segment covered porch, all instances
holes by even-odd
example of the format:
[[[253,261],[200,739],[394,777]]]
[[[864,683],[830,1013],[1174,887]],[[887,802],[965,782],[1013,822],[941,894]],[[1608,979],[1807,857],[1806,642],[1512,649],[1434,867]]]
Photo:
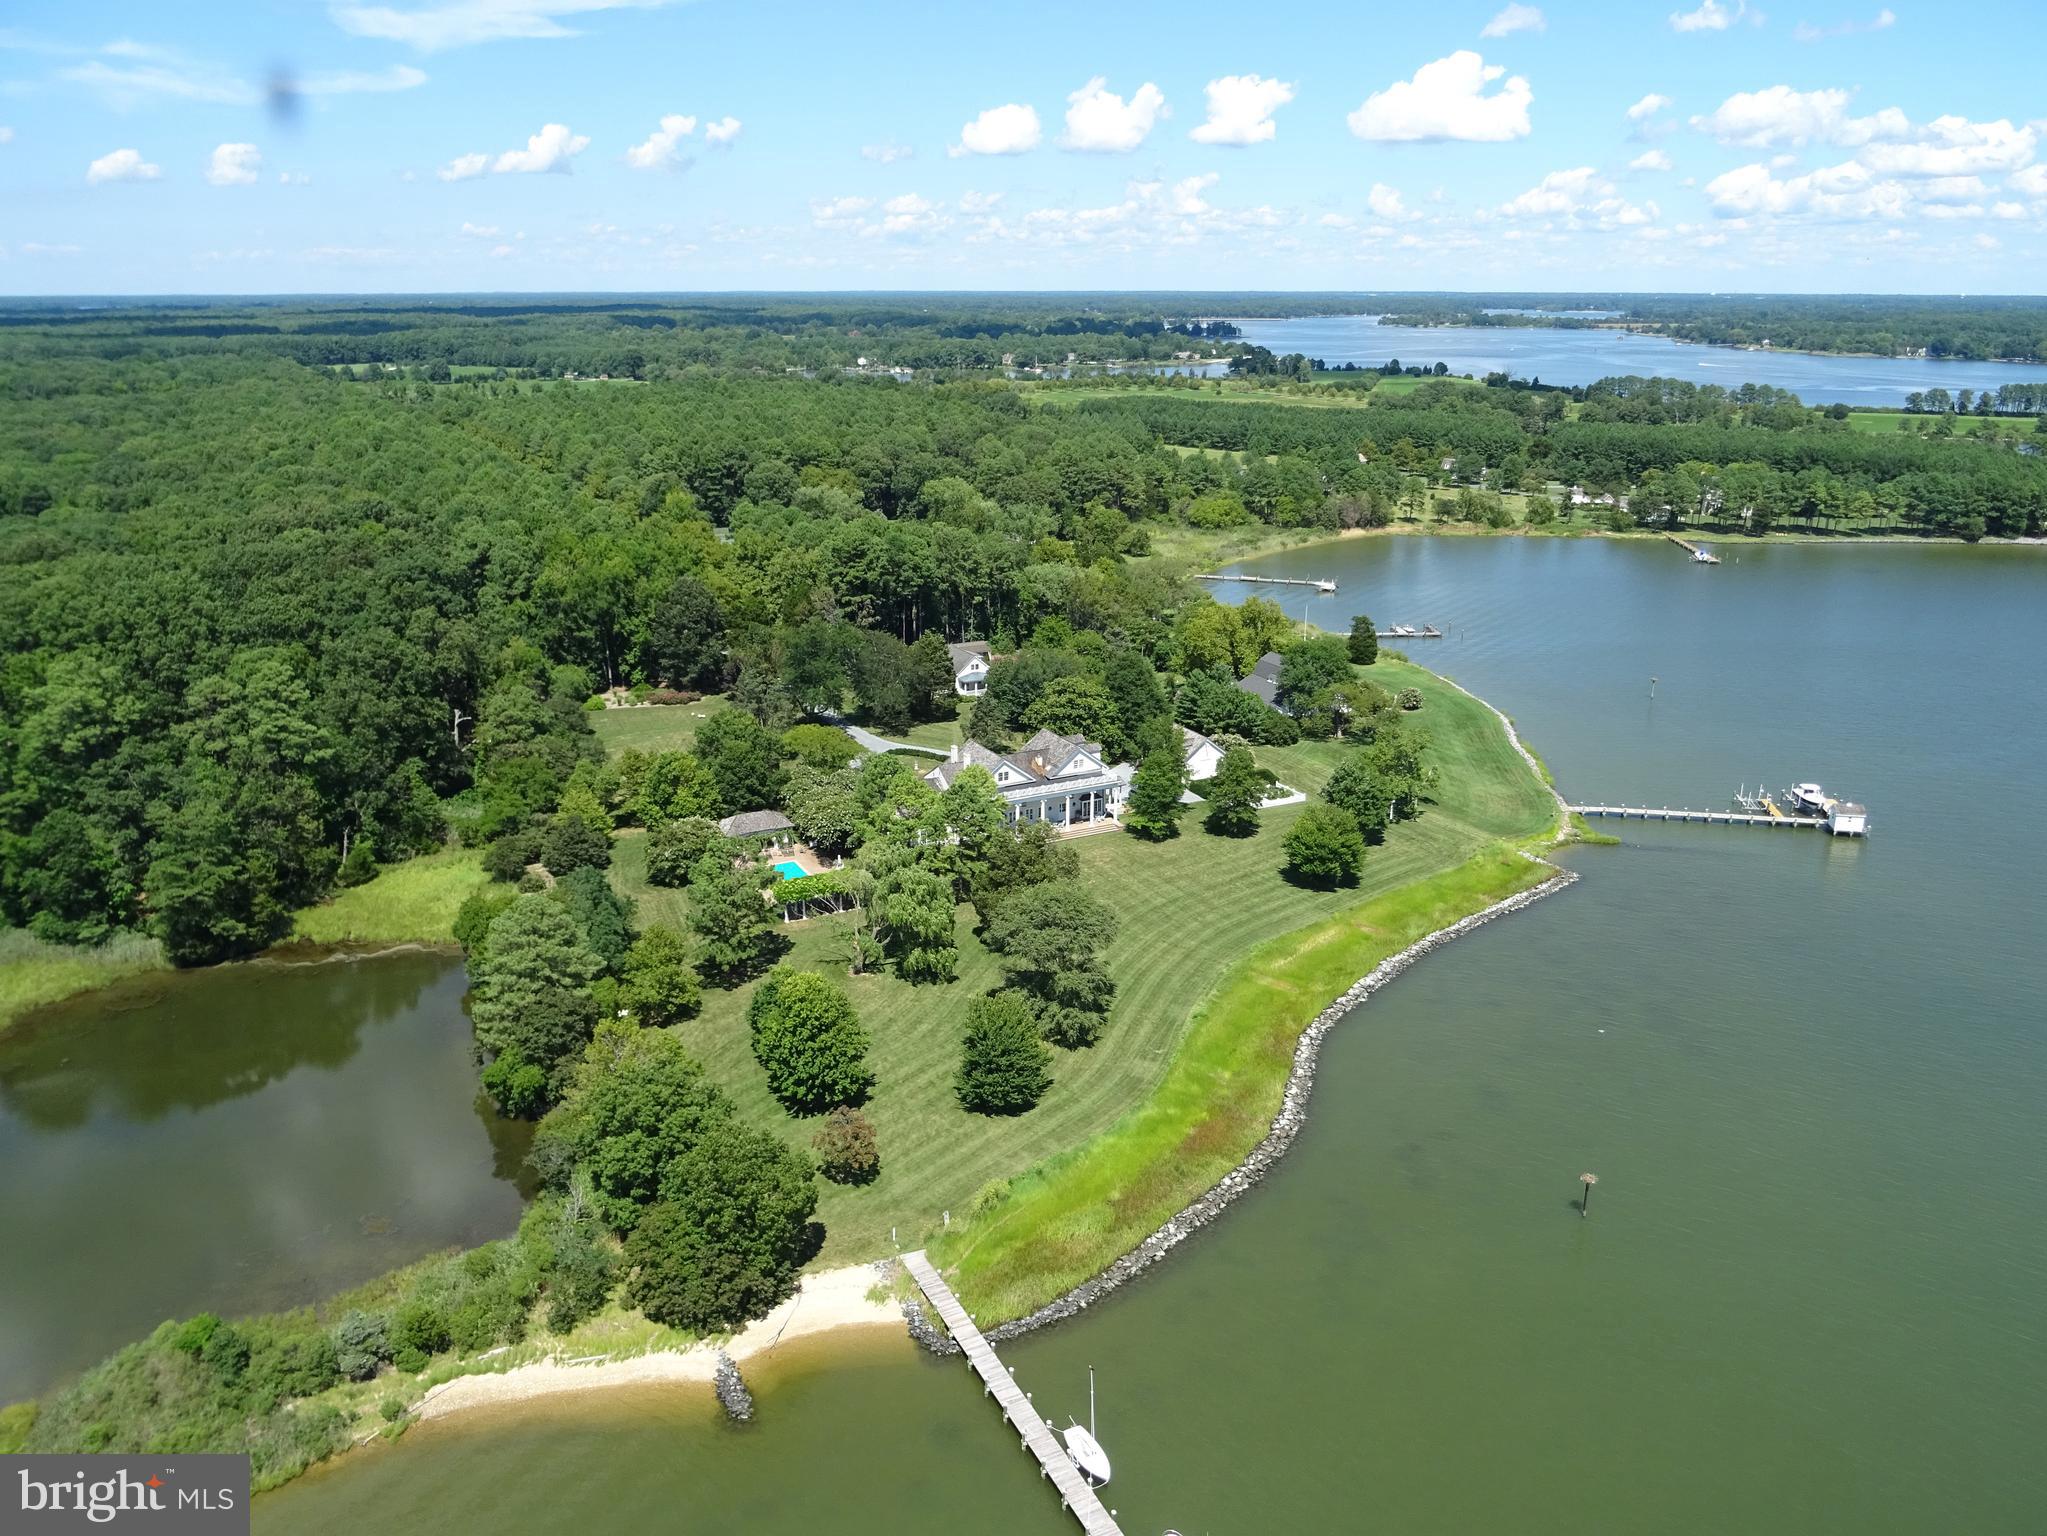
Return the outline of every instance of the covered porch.
[[[1016,797],[1005,806],[1005,818],[1012,826],[1040,822],[1063,831],[1115,824],[1120,810],[1120,799],[1114,786],[1098,786]]]

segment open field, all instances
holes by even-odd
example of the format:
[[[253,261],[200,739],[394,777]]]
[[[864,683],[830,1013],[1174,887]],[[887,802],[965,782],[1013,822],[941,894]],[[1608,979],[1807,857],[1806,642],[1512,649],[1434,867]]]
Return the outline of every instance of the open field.
[[[321,944],[452,943],[454,917],[468,895],[486,882],[478,850],[451,850],[392,864],[363,885],[338,891],[328,901],[295,914],[291,941]]]
[[[1926,415],[1912,415],[1895,411],[1859,411],[1851,411],[1847,419],[1851,429],[1862,433],[1895,433],[1909,431],[1938,435],[1932,428],[1944,418]],[[1979,416],[1971,414],[1946,416],[1956,436],[1994,436],[2002,434],[2014,434],[2024,438],[2035,435],[2035,418],[2023,416]]]
[[[881,1177],[863,1189],[824,1185],[819,1214],[829,1233],[820,1263],[839,1263],[889,1252],[891,1227],[905,1247],[926,1238],[950,1209],[956,1229],[980,1190],[1091,1141],[1143,1103],[1162,1081],[1196,1011],[1259,947],[1282,935],[1326,921],[1394,888],[1462,864],[1479,851],[1541,831],[1550,803],[1486,710],[1419,669],[1388,661],[1372,670],[1383,685],[1421,687],[1443,781],[1438,804],[1416,823],[1397,826],[1371,855],[1361,886],[1331,891],[1297,887],[1281,878],[1281,840],[1300,808],[1267,812],[1259,834],[1243,841],[1208,836],[1190,814],[1180,838],[1152,845],[1120,831],[1076,840],[1085,881],[1122,919],[1107,963],[1120,988],[1103,1041],[1087,1051],[1056,1053],[1055,1085],[1036,1109],[1016,1118],[986,1118],[960,1111],[950,1087],[966,1005],[1000,980],[996,960],[975,937],[972,907],[958,911],[959,979],[949,985],[912,987],[888,975],[847,976],[838,919],[821,918],[783,928],[792,945],[785,961],[842,978],[872,1036],[878,1086],[867,1108],[877,1127],[883,1162]],[[680,1028],[684,1037],[750,1119],[802,1144],[815,1127],[786,1115],[768,1092],[746,1033],[748,987],[707,991],[704,1014]],[[614,885],[641,900],[640,921],[683,921],[684,896],[643,885],[643,838],[622,836],[612,870]],[[1331,742],[1258,752],[1278,776],[1312,793],[1349,748]]]
[[[634,706],[591,712],[589,721],[609,756],[632,749],[650,753],[666,750],[687,750],[693,746],[696,730],[709,716],[730,706],[724,696],[710,696],[691,704]]]
[[[138,935],[121,935],[98,947],[72,946],[44,942],[23,930],[0,930],[0,1032],[32,1009],[148,971],[168,966],[158,942]]]

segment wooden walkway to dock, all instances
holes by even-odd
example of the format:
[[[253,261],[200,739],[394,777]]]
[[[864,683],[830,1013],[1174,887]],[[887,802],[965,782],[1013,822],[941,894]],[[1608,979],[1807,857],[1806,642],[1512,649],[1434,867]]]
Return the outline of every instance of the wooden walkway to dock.
[[[1323,593],[1334,593],[1337,589],[1337,583],[1332,579],[1294,578],[1279,578],[1251,575],[1207,574],[1195,574],[1193,579],[1216,582],[1238,582],[1260,584],[1291,585],[1312,587]]]
[[[1573,813],[1590,817],[1696,822],[1724,825],[1738,825],[1829,830],[1826,818],[1639,806],[1572,806],[1568,807]]]
[[[903,1261],[985,1387],[983,1395],[992,1395],[1001,1407],[1005,1421],[1020,1433],[1024,1447],[1038,1459],[1042,1475],[1051,1479],[1060,1493],[1062,1506],[1075,1516],[1087,1536],[1122,1536],[1121,1529],[1012,1376],[922,1250],[902,1255]]]

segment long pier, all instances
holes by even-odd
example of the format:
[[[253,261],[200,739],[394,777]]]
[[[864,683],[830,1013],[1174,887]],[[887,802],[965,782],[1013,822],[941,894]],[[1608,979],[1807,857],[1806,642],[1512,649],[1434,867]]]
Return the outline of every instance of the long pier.
[[[1716,824],[1828,830],[1828,821],[1822,817],[1758,814],[1679,808],[1635,806],[1572,806],[1568,808],[1575,814],[1589,817],[1695,822]]]
[[[1337,584],[1333,579],[1283,578],[1249,575],[1197,574],[1193,579],[1206,581],[1308,586],[1325,593],[1334,593],[1337,589]]]
[[[904,1254],[903,1261],[984,1386],[984,1395],[992,1395],[1001,1407],[1005,1422],[1020,1433],[1023,1445],[1039,1462],[1042,1476],[1049,1478],[1059,1490],[1062,1506],[1076,1517],[1087,1536],[1123,1536],[1119,1526],[1005,1366],[922,1250]]]

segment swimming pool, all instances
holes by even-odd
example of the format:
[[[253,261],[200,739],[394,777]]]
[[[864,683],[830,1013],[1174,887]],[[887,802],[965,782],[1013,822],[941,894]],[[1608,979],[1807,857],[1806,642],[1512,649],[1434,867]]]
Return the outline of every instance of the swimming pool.
[[[796,879],[805,877],[808,873],[800,864],[790,860],[783,860],[775,863],[773,867],[778,876],[783,879]]]

